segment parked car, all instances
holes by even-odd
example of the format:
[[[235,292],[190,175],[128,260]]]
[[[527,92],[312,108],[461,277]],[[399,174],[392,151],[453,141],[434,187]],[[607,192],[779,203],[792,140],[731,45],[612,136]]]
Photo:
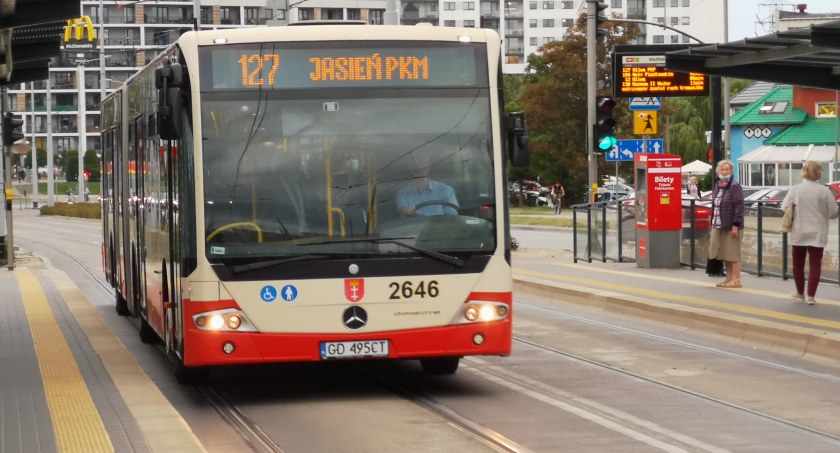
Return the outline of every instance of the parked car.
[[[702,201],[686,193],[682,193],[682,233],[684,238],[690,237],[691,229],[691,212],[692,200],[694,200],[694,219],[695,237],[697,238],[708,235],[711,225],[711,219],[712,209]],[[622,222],[631,219],[635,219],[635,210],[636,202],[635,193],[628,196],[621,201],[623,216],[622,214]],[[630,228],[635,228],[635,222],[630,224]],[[626,229],[628,225],[623,225]]]
[[[520,182],[510,182],[508,186],[508,194],[510,203],[514,206],[517,206],[520,195],[524,196],[523,201],[526,206],[546,206],[549,202],[550,188],[543,187],[534,181],[524,180],[520,189]]]
[[[597,193],[598,201],[605,201],[622,199],[635,192],[634,187],[621,183],[609,182],[598,188]]]
[[[763,207],[772,207],[776,208],[780,207],[782,202],[790,189],[786,187],[781,187],[779,188],[772,188],[766,191],[765,192],[756,192],[761,194],[756,197],[751,199],[748,205],[747,199],[745,199],[745,207],[749,206],[754,208],[758,208],[758,203],[761,202]]]

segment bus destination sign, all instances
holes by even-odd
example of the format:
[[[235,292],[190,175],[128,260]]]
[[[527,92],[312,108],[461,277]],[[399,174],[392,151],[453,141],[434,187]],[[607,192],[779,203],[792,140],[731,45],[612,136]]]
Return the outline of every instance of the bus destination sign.
[[[384,46],[376,47],[298,48],[269,43],[264,45],[228,46],[207,49],[209,58],[202,59],[202,85],[212,90],[245,89],[292,89],[324,87],[440,87],[444,86],[471,87],[487,86],[488,82],[478,75],[486,72],[485,57],[480,47],[467,45],[414,47],[396,47]]]
[[[688,73],[669,70],[665,68],[665,55],[615,55],[615,67],[617,83],[615,97],[677,96],[693,96],[708,95],[709,91],[707,75],[700,73]]]

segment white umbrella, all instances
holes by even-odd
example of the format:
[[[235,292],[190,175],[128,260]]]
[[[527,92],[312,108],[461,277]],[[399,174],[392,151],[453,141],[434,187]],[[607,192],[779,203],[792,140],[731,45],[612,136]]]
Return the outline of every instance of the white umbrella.
[[[696,160],[681,167],[681,171],[683,175],[687,175],[689,176],[694,175],[701,176],[706,174],[710,171],[712,167],[711,165],[699,160]]]

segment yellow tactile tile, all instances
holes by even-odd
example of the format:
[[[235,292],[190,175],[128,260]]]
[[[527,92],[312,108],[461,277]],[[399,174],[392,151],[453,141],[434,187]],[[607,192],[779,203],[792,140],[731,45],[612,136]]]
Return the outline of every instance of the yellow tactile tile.
[[[17,271],[15,275],[21,292],[40,368],[46,397],[55,433],[58,452],[113,452],[113,447],[99,414],[95,406],[69,346],[47,301],[46,295],[37,279],[28,271]]]
[[[126,405],[138,424],[150,449],[154,452],[204,453],[206,450],[185,421],[120,341],[90,303],[65,273],[55,270],[50,270],[45,272],[50,278],[99,357]]]

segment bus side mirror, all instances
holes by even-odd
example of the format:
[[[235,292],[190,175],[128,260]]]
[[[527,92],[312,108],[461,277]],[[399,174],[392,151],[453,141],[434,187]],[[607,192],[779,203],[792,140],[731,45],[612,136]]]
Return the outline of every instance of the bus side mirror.
[[[159,91],[158,128],[161,138],[165,140],[177,140],[181,138],[182,132],[182,122],[183,102],[181,94],[181,89],[176,87],[171,87]]]
[[[182,132],[183,99],[181,86],[183,82],[183,70],[181,64],[167,62],[155,70],[155,86],[158,90],[158,130],[162,139],[167,140],[177,140],[181,138]]]
[[[508,145],[509,156],[513,166],[522,167],[529,165],[529,140],[524,112],[513,112],[507,115],[505,122]]]

